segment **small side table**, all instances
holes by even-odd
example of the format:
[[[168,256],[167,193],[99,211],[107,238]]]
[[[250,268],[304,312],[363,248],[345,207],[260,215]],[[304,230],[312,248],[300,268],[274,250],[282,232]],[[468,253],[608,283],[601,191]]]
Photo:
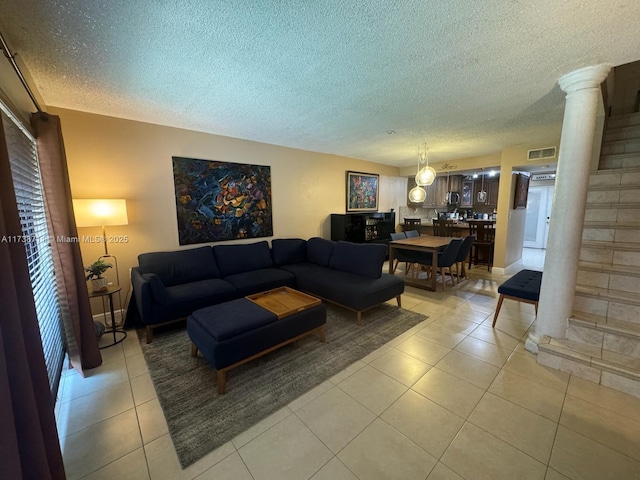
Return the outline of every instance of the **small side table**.
[[[115,293],[120,292],[122,287],[118,285],[109,285],[105,291],[89,291],[89,298],[108,297],[111,317],[111,331],[113,335],[113,342],[107,345],[100,347],[101,349],[113,346],[121,342],[126,338],[127,334],[124,330],[120,330],[116,328],[113,300],[113,296]],[[122,338],[117,339],[116,333],[122,333]],[[111,332],[107,331],[105,334]]]

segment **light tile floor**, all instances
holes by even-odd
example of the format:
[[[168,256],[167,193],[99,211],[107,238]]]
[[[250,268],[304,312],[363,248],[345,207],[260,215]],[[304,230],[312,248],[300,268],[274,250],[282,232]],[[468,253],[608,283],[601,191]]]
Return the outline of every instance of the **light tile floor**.
[[[403,307],[428,315],[428,319],[296,400],[186,469],[181,469],[136,336],[132,334],[119,346],[103,350],[104,364],[84,379],[72,372],[64,373],[55,410],[68,479],[280,479],[408,479],[549,479],[640,479],[640,399],[630,396],[537,364],[534,356],[523,349],[523,341],[534,320],[533,306],[506,300],[494,331],[491,326],[499,284],[506,278],[473,267],[469,279],[443,293],[408,288],[403,296]],[[531,252],[524,264],[529,268],[543,268],[539,252]]]

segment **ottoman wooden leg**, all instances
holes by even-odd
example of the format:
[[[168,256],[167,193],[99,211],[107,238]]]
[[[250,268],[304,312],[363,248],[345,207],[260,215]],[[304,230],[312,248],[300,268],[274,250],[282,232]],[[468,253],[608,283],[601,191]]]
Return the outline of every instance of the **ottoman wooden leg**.
[[[401,295],[398,295],[396,298],[398,307],[399,307],[403,306],[401,304]]]
[[[322,326],[318,331],[319,336],[319,340],[323,343],[327,342],[326,341],[326,331],[325,326]]]
[[[196,357],[198,352],[198,349],[195,344],[192,343],[191,346],[191,357]]]
[[[219,370],[218,369],[217,374],[218,393],[223,395],[226,391],[226,376],[227,372],[224,370]]]
[[[492,328],[495,327],[496,322],[504,299],[504,294],[501,294],[497,305],[496,313],[495,313],[492,325]]]

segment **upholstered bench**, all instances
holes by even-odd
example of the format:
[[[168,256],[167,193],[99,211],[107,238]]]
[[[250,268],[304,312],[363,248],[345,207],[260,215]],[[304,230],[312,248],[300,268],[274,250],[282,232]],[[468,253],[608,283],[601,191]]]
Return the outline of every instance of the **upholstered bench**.
[[[241,298],[195,311],[187,320],[187,331],[192,342],[191,353],[194,358],[200,350],[208,363],[217,370],[218,393],[226,393],[226,374],[230,370],[303,337],[318,332],[321,341],[325,342],[326,307],[322,304],[291,314],[281,319],[275,314],[246,298]]]
[[[519,272],[501,285],[498,289],[498,293],[500,294],[492,325],[494,328],[502,305],[505,298],[527,303],[534,304],[536,314],[537,314],[542,276],[542,272],[526,269]]]

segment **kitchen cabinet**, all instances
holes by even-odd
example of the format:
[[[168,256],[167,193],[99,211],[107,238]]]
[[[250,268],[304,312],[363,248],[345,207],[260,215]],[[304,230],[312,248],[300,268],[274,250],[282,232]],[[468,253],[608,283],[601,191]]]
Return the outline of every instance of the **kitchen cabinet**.
[[[450,175],[448,179],[446,174],[439,174],[432,185],[423,187],[426,193],[426,200],[422,203],[418,204],[408,201],[407,205],[414,207],[426,207],[430,208],[443,207],[447,207],[447,193],[451,191],[460,193],[462,189],[462,175]],[[407,193],[416,186],[415,179],[413,176],[408,179],[408,184]]]
[[[489,206],[497,206],[498,202],[499,178],[494,177],[492,178],[484,178],[484,190],[487,194],[486,201],[487,202],[483,203],[478,202],[477,197],[478,193],[482,190],[482,179],[474,181],[474,188],[473,203],[475,207],[476,205],[480,206],[484,205]]]

